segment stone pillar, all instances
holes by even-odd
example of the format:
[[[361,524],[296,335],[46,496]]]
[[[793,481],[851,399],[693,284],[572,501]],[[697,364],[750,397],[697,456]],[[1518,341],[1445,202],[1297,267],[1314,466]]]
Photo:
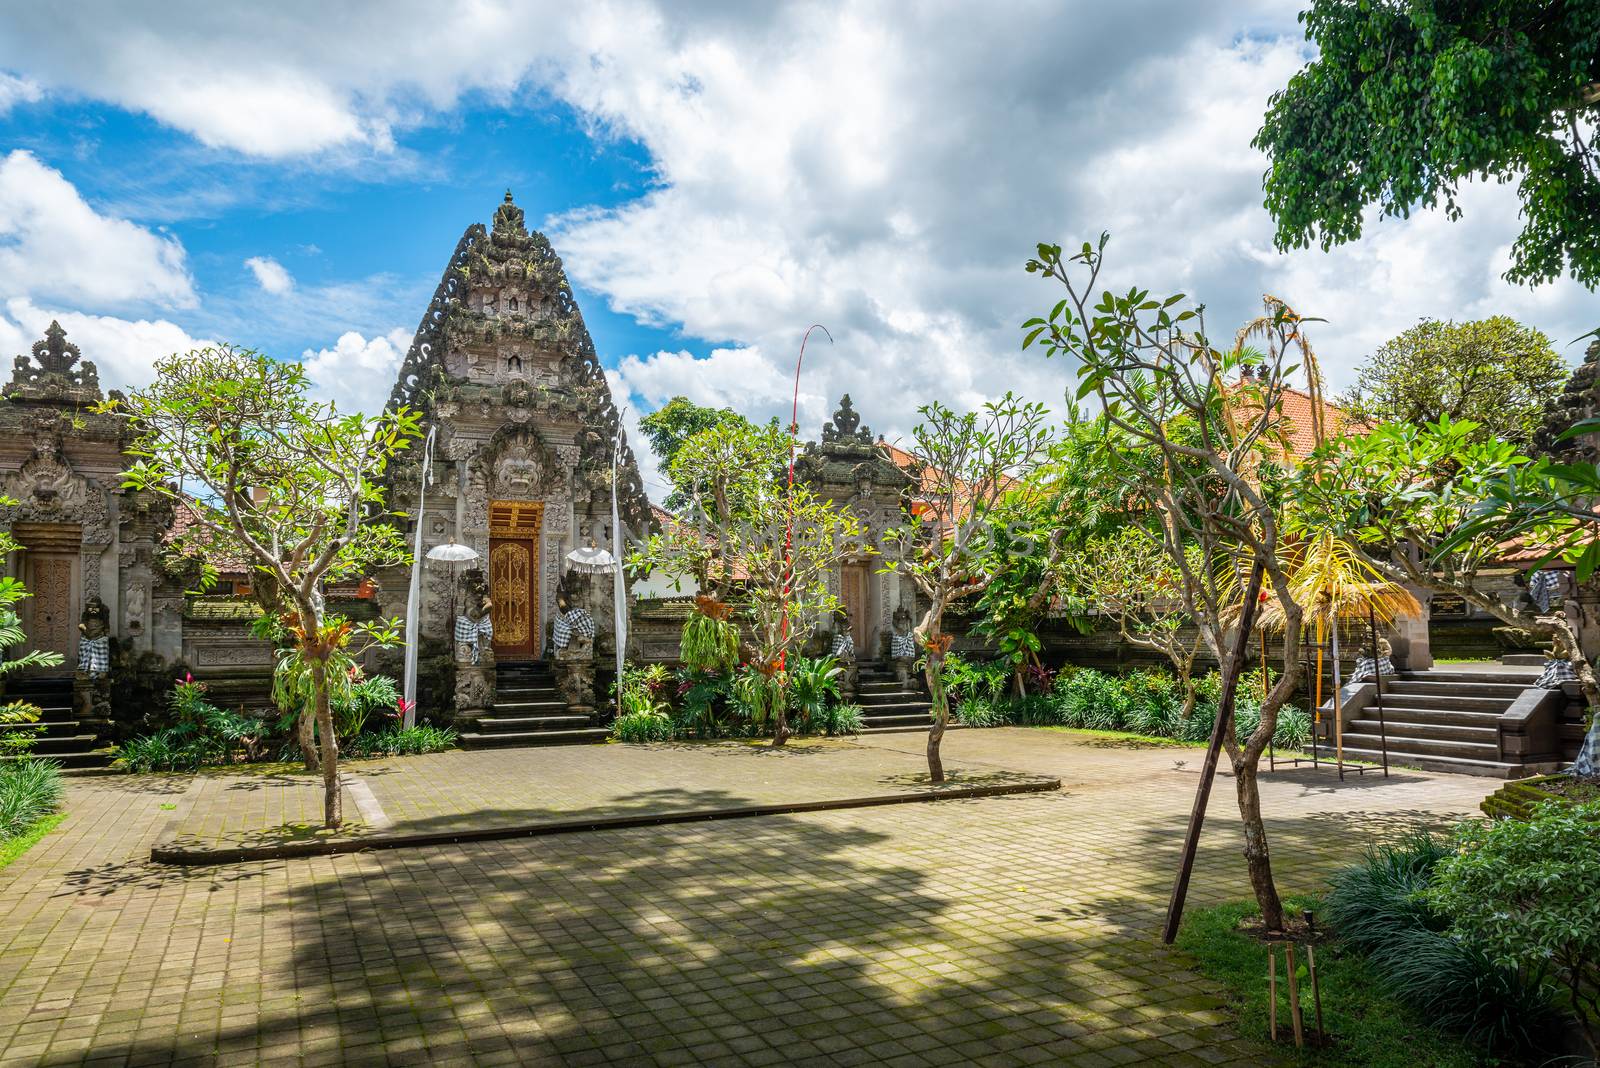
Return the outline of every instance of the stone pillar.
[[[1424,671],[1434,666],[1430,643],[1429,628],[1432,595],[1429,591],[1413,588],[1410,590],[1423,608],[1421,614],[1415,617],[1407,616],[1396,619],[1394,623],[1394,651],[1397,658],[1402,658],[1407,670]]]
[[[565,647],[555,651],[553,661],[556,686],[571,711],[576,714],[590,715],[595,709],[595,667],[594,644],[590,638],[575,635]]]

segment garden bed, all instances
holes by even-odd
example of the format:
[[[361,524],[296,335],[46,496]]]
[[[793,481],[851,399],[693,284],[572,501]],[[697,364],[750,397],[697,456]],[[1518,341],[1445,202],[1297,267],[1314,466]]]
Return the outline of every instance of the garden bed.
[[[1493,818],[1527,819],[1538,804],[1551,801],[1575,805],[1600,800],[1600,783],[1575,779],[1569,775],[1560,774],[1539,776],[1510,782],[1485,799],[1480,806],[1483,812]]]
[[[1295,1050],[1288,1021],[1285,981],[1279,964],[1279,1039],[1274,1050],[1293,1064],[1358,1068],[1471,1068],[1484,1062],[1480,1051],[1464,1040],[1439,1031],[1421,1014],[1381,990],[1380,977],[1365,956],[1333,940],[1318,941],[1316,953],[1324,1021],[1331,1043],[1324,1048]],[[1265,946],[1248,924],[1259,915],[1254,903],[1235,903],[1190,911],[1179,936],[1177,946],[1194,960],[1197,971],[1223,985],[1230,1008],[1244,1037],[1269,1043],[1268,984]],[[1285,903],[1293,914],[1321,906],[1317,898],[1300,898]],[[1302,985],[1302,1009],[1309,1025],[1313,1016],[1308,990]]]

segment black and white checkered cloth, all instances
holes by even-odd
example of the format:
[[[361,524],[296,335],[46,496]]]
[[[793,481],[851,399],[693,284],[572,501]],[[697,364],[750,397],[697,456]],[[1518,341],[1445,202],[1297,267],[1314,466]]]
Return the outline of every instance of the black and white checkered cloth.
[[[1593,777],[1600,773],[1600,713],[1586,733],[1584,741],[1571,769],[1573,774],[1583,777]]]
[[[1377,678],[1379,674],[1388,677],[1395,675],[1395,668],[1390,657],[1384,657],[1375,662],[1372,657],[1357,657],[1355,665],[1355,670],[1347,681],[1351,683],[1355,683]]]
[[[493,640],[493,627],[491,617],[487,616],[480,620],[475,621],[464,615],[458,615],[455,624],[455,641],[459,644],[470,644],[472,648],[471,662],[475,664],[480,663],[482,640]]]
[[[81,639],[79,645],[79,656],[78,671],[93,677],[99,677],[108,674],[110,665],[109,635],[91,639]]]
[[[915,635],[909,632],[905,634],[891,634],[890,649],[892,658],[915,658],[917,649]]]
[[[1560,585],[1560,576],[1558,572],[1549,570],[1537,570],[1527,576],[1527,594],[1530,599],[1542,613],[1548,613]]]
[[[585,609],[575,608],[557,617],[553,625],[553,646],[558,650],[566,648],[574,636],[593,639],[596,633],[596,624],[591,614]]]
[[[853,637],[848,631],[836,635],[833,641],[831,651],[834,656],[840,659],[855,659],[855,649]]]
[[[1563,659],[1547,659],[1543,670],[1536,681],[1536,687],[1551,689],[1559,689],[1566,683],[1575,683],[1579,680],[1569,660]]]

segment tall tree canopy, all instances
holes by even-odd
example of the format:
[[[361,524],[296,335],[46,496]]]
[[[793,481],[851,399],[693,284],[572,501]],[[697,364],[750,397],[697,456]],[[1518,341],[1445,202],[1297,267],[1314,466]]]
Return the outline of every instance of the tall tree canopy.
[[[1426,319],[1384,344],[1360,368],[1355,386],[1339,399],[1355,416],[1369,423],[1408,423],[1422,425],[1444,419],[1477,423],[1481,435],[1526,444],[1539,423],[1546,400],[1571,372],[1543,333],[1502,315],[1483,320],[1461,323]]]
[[[659,409],[641,418],[639,425],[660,461],[663,470],[670,469],[679,452],[687,442],[701,432],[725,425],[743,429],[752,426],[744,416],[728,408],[715,408],[698,405],[683,396],[675,396]],[[664,504],[669,509],[677,511],[689,503],[689,495],[679,487],[674,487]]]
[[[1514,245],[1507,280],[1526,284],[1552,280],[1567,272],[1590,288],[1600,281],[1600,158],[1591,135],[1600,111],[1600,4],[1589,0],[1314,0],[1300,18],[1319,55],[1271,98],[1264,125],[1253,142],[1273,160],[1265,177],[1266,205],[1277,222],[1276,243],[1285,250],[1319,241],[1325,249],[1360,237],[1366,207],[1377,204],[1385,215],[1406,216],[1414,206],[1443,205],[1458,218],[1457,187],[1467,178],[1518,180],[1525,226]]]

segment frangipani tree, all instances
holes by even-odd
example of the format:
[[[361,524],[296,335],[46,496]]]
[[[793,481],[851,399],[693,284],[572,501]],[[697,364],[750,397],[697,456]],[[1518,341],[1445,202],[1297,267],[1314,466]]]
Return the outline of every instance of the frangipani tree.
[[[225,344],[158,360],[153,383],[103,407],[128,416],[134,436],[129,452],[138,459],[125,474],[125,486],[185,501],[196,517],[191,539],[242,548],[258,572],[276,585],[288,611],[285,619],[311,700],[301,715],[299,737],[309,759],[319,764],[324,778],[326,827],[337,828],[342,821],[337,742],[330,708],[331,672],[363,637],[387,640],[396,622],[367,627],[327,617],[324,583],[408,559],[400,532],[384,520],[384,495],[378,481],[390,461],[420,435],[419,416],[406,408],[376,417],[338,413],[332,405],[310,399],[304,367]],[[313,726],[320,745],[320,755],[309,744]]]
[[[915,514],[883,535],[885,542],[900,545],[899,558],[887,561],[886,570],[908,574],[930,603],[915,631],[924,652],[924,670],[932,705],[927,750],[930,779],[936,783],[946,780],[939,748],[949,720],[949,702],[941,670],[953,637],[943,630],[944,615],[958,597],[978,599],[1000,572],[982,569],[982,557],[976,551],[999,504],[1012,484],[1024,482],[1048,459],[1055,436],[1043,404],[1025,402],[1010,393],[975,412],[959,414],[936,402],[918,409],[922,417],[906,450],[913,457],[912,474],[920,479]]]
[[[760,722],[773,724],[775,746],[782,746],[790,735],[787,719],[787,662],[805,645],[819,622],[840,607],[833,581],[842,561],[864,554],[863,527],[853,514],[817,497],[805,484],[789,484],[780,471],[790,443],[777,427],[723,422],[690,437],[679,450],[669,470],[675,485],[691,499],[690,512],[650,537],[628,562],[634,568],[660,569],[666,576],[690,576],[707,590],[741,608],[751,628],[750,670],[741,677],[744,701]]]
[[[1182,293],[1158,300],[1143,290],[1097,292],[1108,235],[1066,255],[1060,246],[1041,245],[1025,268],[1065,290],[1048,314],[1025,323],[1024,347],[1040,344],[1049,354],[1070,357],[1078,364],[1079,399],[1094,397],[1104,412],[1103,461],[1124,486],[1156,533],[1178,578],[1179,602],[1221,664],[1218,739],[1232,763],[1250,878],[1267,930],[1282,930],[1285,912],[1273,876],[1257,781],[1258,764],[1276,728],[1279,711],[1298,686],[1301,607],[1293,595],[1280,510],[1278,460],[1287,449],[1290,426],[1283,409],[1284,393],[1300,366],[1291,360],[1303,320],[1280,303],[1247,329],[1266,343],[1264,352],[1234,344],[1224,351],[1210,345],[1199,309],[1185,307]],[[1236,737],[1232,700],[1246,660],[1248,632],[1259,598],[1277,600],[1286,623],[1279,674],[1263,699],[1258,726],[1246,739]],[[1167,935],[1172,938],[1188,880],[1186,866],[1175,888]],[[1192,850],[1211,783],[1203,776],[1187,847]]]

